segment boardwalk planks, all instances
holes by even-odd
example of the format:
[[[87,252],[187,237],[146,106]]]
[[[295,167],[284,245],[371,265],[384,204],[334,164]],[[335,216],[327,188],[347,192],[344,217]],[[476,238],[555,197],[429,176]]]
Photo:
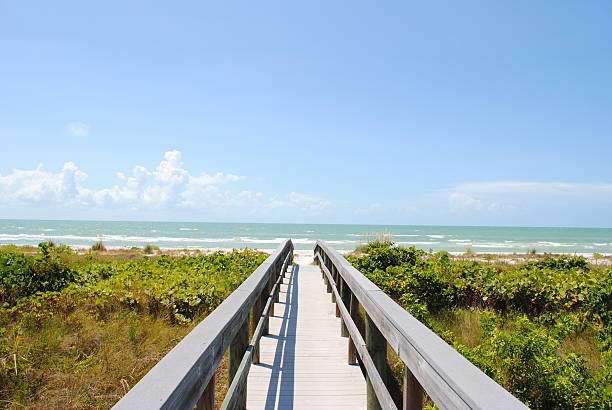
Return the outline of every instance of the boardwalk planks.
[[[294,267],[288,273],[280,293],[280,302],[276,307],[276,316],[270,318],[270,334],[260,340],[261,346],[261,364],[251,366],[247,386],[247,409],[254,409],[362,409],[366,408],[366,396],[365,381],[358,365],[348,365],[346,361],[347,339],[340,336],[340,319],[335,317],[335,307],[326,291],[326,287],[320,276],[320,270],[314,266]]]

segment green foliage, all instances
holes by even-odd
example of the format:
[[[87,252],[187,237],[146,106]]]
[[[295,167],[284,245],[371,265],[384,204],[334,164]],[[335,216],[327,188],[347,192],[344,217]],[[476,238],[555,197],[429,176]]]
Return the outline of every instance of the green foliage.
[[[105,251],[106,249],[107,248],[103,245],[102,241],[97,241],[91,246],[91,250],[94,251]]]
[[[612,401],[612,354],[610,350],[612,343],[612,269],[592,266],[582,257],[549,257],[519,265],[503,264],[489,264],[466,260],[451,261],[447,252],[427,253],[413,248],[400,248],[389,242],[372,244],[362,249],[363,255],[346,257],[352,264],[418,319],[427,325],[475,364],[528,405],[537,408],[603,408]],[[466,329],[472,335],[469,347],[460,343],[458,335],[435,319],[436,312],[447,311],[462,309],[468,312],[478,310],[481,320],[479,331]],[[566,346],[584,332],[594,335],[595,353],[587,361],[582,353],[573,351]],[[455,326],[454,331],[462,331]]]
[[[267,256],[263,253],[246,249],[229,253],[218,252],[193,257],[169,258],[166,254],[154,259],[146,257],[141,260],[125,262],[101,262],[93,264],[79,272],[80,276],[76,289],[84,291],[102,301],[106,298],[113,298],[136,309],[145,310],[154,313],[168,314],[171,320],[179,322],[189,321],[198,313],[212,310],[240,284]]]
[[[486,372],[528,405],[534,408],[603,408],[612,400],[612,392],[607,388],[606,378],[609,386],[610,373],[605,369],[593,373],[582,356],[573,352],[561,355],[557,353],[561,346],[561,341],[574,335],[576,331],[561,323],[551,332],[537,320],[531,320],[523,315],[513,320],[511,330],[507,329],[506,318],[490,313],[484,312],[482,325],[483,335],[481,343],[468,353],[469,357]]]
[[[398,301],[407,290],[413,293],[433,310],[447,306],[481,306],[503,311],[511,309],[533,314],[570,308],[584,308],[599,303],[590,299],[606,296],[600,294],[612,275],[612,269],[593,269],[583,257],[550,257],[516,266],[494,266],[473,261],[459,261],[451,263],[447,253],[440,252],[433,255],[411,248],[394,247],[391,243],[382,243],[366,248],[366,253],[362,257],[348,256],[352,264]],[[591,312],[601,314],[601,309],[596,311]]]
[[[143,248],[143,252],[146,254],[151,254],[155,251],[161,249],[157,246],[151,245],[152,244],[148,244]]]
[[[11,251],[0,252],[0,384],[0,402],[23,406],[44,407],[49,405],[49,397],[56,397],[52,407],[109,408],[126,390],[123,383],[127,380],[131,387],[206,314],[214,309],[266,259],[267,254],[247,249],[226,253],[220,252],[192,257],[173,258],[166,255],[132,260],[115,259],[102,261],[94,254],[66,256],[61,250],[41,243],[39,255],[31,256]],[[62,259],[68,260],[75,269],[69,269]]]
[[[53,247],[50,247],[48,243],[44,242],[39,245],[40,249],[40,254],[36,256],[27,256],[22,253],[8,252],[0,252],[0,302],[4,302],[9,304],[14,303],[17,299],[35,294],[37,292],[58,291],[64,288],[74,280],[75,273],[63,263],[57,253],[52,252]]]

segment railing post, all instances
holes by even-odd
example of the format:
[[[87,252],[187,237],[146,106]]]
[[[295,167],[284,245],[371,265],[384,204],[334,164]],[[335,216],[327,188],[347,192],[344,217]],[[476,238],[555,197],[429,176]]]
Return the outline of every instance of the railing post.
[[[337,288],[338,288],[338,283],[335,276],[334,271],[335,267],[333,265],[330,267],[328,267],[328,269],[334,281]],[[331,292],[332,303],[336,303],[336,299],[335,294],[334,292]],[[336,304],[336,317],[340,316],[339,315],[339,310]],[[331,283],[330,285],[330,292],[331,290]]]
[[[249,323],[247,318],[241,326],[229,347],[228,374],[228,389],[233,379],[236,374],[242,359],[249,345]],[[246,380],[244,385],[240,387],[241,391],[236,405],[237,410],[246,410]]]
[[[331,283],[327,276],[323,270],[323,264],[321,264],[321,269],[324,279],[325,285],[326,283],[326,289],[327,293],[332,293],[332,292]],[[332,303],[334,300],[334,295],[332,294]]]
[[[423,389],[418,381],[411,372],[406,364],[404,364],[403,383],[403,410],[421,410],[423,402]]]
[[[315,254],[317,254],[318,252],[319,258],[315,258],[315,262],[321,269],[322,263],[321,264],[322,257],[322,253],[321,248],[318,248],[318,246],[315,250]],[[326,276],[322,268],[321,271],[323,279],[326,279]]]
[[[269,291],[267,291],[267,287],[264,287],[261,294],[259,300],[260,300],[260,304],[262,311],[265,306],[269,295]],[[262,335],[268,335],[269,333],[269,317],[274,314],[273,313],[271,309],[270,311],[264,320],[263,325],[263,330]]]
[[[263,309],[261,301],[261,296],[256,299],[253,308],[251,318],[251,330],[250,335],[252,339],[252,337],[254,332],[261,318]],[[260,343],[258,342],[254,347],[252,362],[254,364],[260,364]]]
[[[340,286],[340,295],[343,303],[345,307],[349,307],[350,301],[350,296],[351,292],[349,287],[340,275],[338,275]],[[343,318],[341,318],[341,336],[348,337],[349,335],[345,322]]]
[[[274,315],[275,302],[277,302],[277,298],[275,294],[271,294],[272,290],[277,279],[277,275],[275,270],[273,270],[270,274],[270,286],[269,293],[271,297],[272,303],[271,301],[271,306],[269,311],[269,315],[272,316]]]
[[[279,265],[277,269],[275,271],[274,279],[272,283],[272,288],[278,279],[279,275],[283,274],[282,269],[284,265],[284,258],[282,258],[282,260]],[[271,308],[273,313],[274,307],[274,303],[279,301],[279,296],[280,292],[277,290],[273,296],[273,301],[272,306]]]
[[[332,264],[332,268],[331,270],[334,281],[338,290],[338,292],[340,292],[341,286],[341,278],[336,268]],[[336,303],[336,317],[340,317],[340,311],[338,307],[338,303]]]
[[[196,405],[196,410],[214,410],[214,399],[215,377],[214,372],[202,395],[198,401]]]
[[[348,346],[348,364],[352,365],[357,364],[357,353],[355,343],[349,335]],[[354,294],[350,291],[350,306],[349,311],[350,315],[354,322],[356,322],[356,318],[359,313],[359,306],[358,301]]]
[[[365,328],[367,349],[384,383],[387,384],[387,341],[366,312]],[[369,376],[366,373],[367,393],[367,410],[381,410],[381,407],[378,401]]]

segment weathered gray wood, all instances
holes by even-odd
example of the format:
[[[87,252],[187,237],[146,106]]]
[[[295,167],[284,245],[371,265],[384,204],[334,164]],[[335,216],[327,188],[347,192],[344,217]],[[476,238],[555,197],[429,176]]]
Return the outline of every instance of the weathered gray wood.
[[[435,403],[442,409],[526,409],[526,406],[481,371],[401,307],[358,271],[336,251],[323,241],[317,241],[314,252],[331,261],[383,335]]]
[[[248,380],[247,409],[254,410],[305,409],[314,410],[365,410],[366,398],[365,380],[358,366],[350,366],[346,364],[346,341],[338,333],[339,319],[334,316],[334,307],[325,291],[325,286],[320,276],[321,270],[315,266],[303,265],[290,268],[281,290],[280,297],[281,303],[277,305],[277,315],[270,318],[270,335],[261,339],[262,350],[261,365],[251,365]]]
[[[357,364],[357,353],[355,345],[353,339],[349,334],[348,351],[348,364]],[[354,322],[359,314],[359,305],[356,297],[350,292],[350,303],[349,314]]]
[[[343,302],[345,306],[350,306],[351,294],[350,289],[344,280],[339,276],[340,290],[340,295]],[[343,318],[341,318],[341,336],[345,337],[349,337],[349,334]]]
[[[261,297],[257,298],[253,307],[251,318],[251,337],[252,337],[258,324],[259,324],[260,320],[263,320],[262,315],[262,308]],[[259,363],[260,352],[260,348],[258,344],[256,344],[253,349],[253,363]]]
[[[334,270],[333,264],[331,267],[329,262],[325,264],[326,269],[331,273],[331,280],[332,278],[334,284],[338,283],[337,282],[336,276],[334,273],[333,268]],[[336,297],[335,292],[331,292],[332,303],[336,303]],[[336,317],[339,317],[340,315],[339,309],[338,309],[336,305]],[[331,290],[331,283],[330,285],[330,292]]]
[[[246,350],[249,346],[249,323],[245,320],[229,347],[228,362],[228,391],[235,376],[241,377],[240,376],[244,370],[241,367],[241,363]],[[233,408],[240,410],[246,410],[246,384],[239,383],[235,388],[237,391],[237,398]]]
[[[354,340],[355,346],[366,369],[367,377],[366,382],[369,387],[368,391],[372,390],[375,398],[377,399],[376,403],[380,405],[380,408],[387,410],[398,410],[387,389],[385,382],[379,373],[377,366],[370,355],[368,348],[359,331],[356,325],[352,319],[348,310],[339,296],[337,288],[329,270],[323,266],[322,269],[332,284],[332,291],[337,294],[337,304],[344,319],[349,333]],[[367,395],[367,406],[370,410],[370,392]],[[315,258],[320,255],[315,254]],[[385,353],[386,351],[386,342],[385,344]]]
[[[268,294],[271,294],[274,284],[276,281],[277,270],[277,266],[275,263],[272,267],[271,273],[269,279]],[[271,308],[272,310],[271,314],[274,314],[274,303],[273,303]]]
[[[245,349],[236,370],[229,366],[228,377],[229,386],[225,397],[221,407],[222,410],[236,409],[243,409],[242,403],[246,407],[246,397],[247,391],[246,386],[249,369],[254,359],[256,350],[260,345],[260,338],[262,337],[266,320],[270,315],[271,310],[275,300],[275,294],[278,290],[284,276],[279,274],[277,280],[274,284],[263,309],[259,320],[253,332],[250,345]],[[234,359],[233,367],[236,367],[237,355],[239,354],[232,355],[232,350],[233,343],[230,347],[230,359]],[[283,274],[287,264],[283,264]],[[239,352],[240,346],[235,351]],[[231,380],[229,375],[232,375]]]
[[[290,240],[286,240],[231,294],[160,361],[113,407],[117,409],[162,409],[193,408],[201,397],[230,343],[248,316],[256,298],[260,295],[267,283],[272,262],[278,259],[283,259],[293,246]]]
[[[366,345],[380,377],[386,385],[388,376],[387,371],[387,342],[374,323],[366,311],[365,323]],[[366,383],[368,390],[368,410],[380,410],[381,408],[377,398],[374,389],[370,380],[370,371],[366,375]]]
[[[196,410],[214,410],[214,402],[215,398],[214,394],[215,390],[215,376],[213,375],[203,393],[201,397],[198,401],[196,405]]]
[[[424,392],[422,387],[416,378],[411,373],[407,366],[404,366],[403,379],[403,410],[422,410],[423,402],[423,398]]]

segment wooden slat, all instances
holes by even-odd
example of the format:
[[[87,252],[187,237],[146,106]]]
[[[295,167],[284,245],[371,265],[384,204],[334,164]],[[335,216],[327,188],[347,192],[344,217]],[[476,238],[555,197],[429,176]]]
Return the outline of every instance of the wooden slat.
[[[334,306],[325,290],[325,286],[319,269],[313,266],[292,266],[289,271],[282,286],[275,316],[270,318],[270,335],[261,338],[261,364],[251,366],[248,382],[247,408],[251,410],[294,409],[322,410],[333,409],[365,409],[366,403],[365,381],[358,366],[346,364],[346,338],[342,338],[339,331],[340,321],[334,314]]]
[[[333,264],[385,338],[403,361],[420,384],[439,407],[445,409],[527,409],[525,405],[504,389],[396,303],[363,275],[335,250],[323,241],[317,241],[314,254],[321,253],[322,258],[327,258]]]

